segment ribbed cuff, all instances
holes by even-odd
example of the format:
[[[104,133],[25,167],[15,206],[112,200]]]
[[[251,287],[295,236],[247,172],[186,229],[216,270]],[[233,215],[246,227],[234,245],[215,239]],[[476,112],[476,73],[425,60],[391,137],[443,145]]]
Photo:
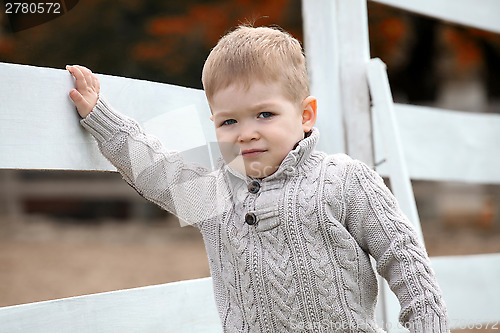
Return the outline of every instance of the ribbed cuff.
[[[88,116],[80,121],[81,125],[93,135],[98,141],[103,142],[108,140],[126,124],[127,118],[117,112],[110,107],[101,96],[100,96],[95,107]]]

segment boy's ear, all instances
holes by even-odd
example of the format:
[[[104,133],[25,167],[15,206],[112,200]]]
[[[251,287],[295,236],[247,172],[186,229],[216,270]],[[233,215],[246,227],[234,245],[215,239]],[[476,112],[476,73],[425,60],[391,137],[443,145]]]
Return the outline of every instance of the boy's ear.
[[[317,100],[316,98],[312,96],[307,96],[302,102],[302,125],[304,132],[309,132],[315,124],[317,116]]]

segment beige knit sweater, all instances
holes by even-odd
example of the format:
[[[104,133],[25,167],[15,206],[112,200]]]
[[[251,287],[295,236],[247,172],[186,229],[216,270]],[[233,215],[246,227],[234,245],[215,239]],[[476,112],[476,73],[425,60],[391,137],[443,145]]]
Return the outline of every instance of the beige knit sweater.
[[[249,179],[233,171],[225,164],[213,170],[185,163],[179,153],[164,151],[157,140],[144,134],[136,122],[112,110],[101,98],[91,114],[80,122],[95,137],[103,154],[115,165],[125,180],[143,196],[198,228],[203,236],[209,261],[218,312],[225,332],[381,332],[374,317],[377,294],[377,279],[368,256],[376,259],[376,269],[387,281],[401,303],[400,321],[416,332],[448,332],[446,308],[425,250],[407,219],[398,208],[396,201],[379,176],[365,165],[344,155],[328,155],[314,150],[319,135],[316,129],[293,150],[289,153],[275,173],[263,179]]]

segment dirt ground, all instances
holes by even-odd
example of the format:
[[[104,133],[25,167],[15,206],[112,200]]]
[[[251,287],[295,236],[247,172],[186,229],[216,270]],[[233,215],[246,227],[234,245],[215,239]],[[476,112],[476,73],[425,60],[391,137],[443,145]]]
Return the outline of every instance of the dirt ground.
[[[166,219],[146,222],[134,221],[102,221],[98,223],[77,223],[73,221],[55,220],[33,216],[28,216],[21,219],[0,218],[0,306],[4,306],[149,285],[209,276],[208,264],[201,236],[194,227],[180,227],[175,219]],[[450,228],[438,223],[425,222],[423,226],[427,249],[431,256],[462,254],[493,253],[500,252],[500,232],[496,230],[485,230],[470,228]],[[473,332],[464,330],[455,332]]]
[[[136,221],[119,222],[109,221],[97,224],[70,223],[69,221],[53,221],[41,218],[25,218],[21,220],[0,219],[0,306],[4,306],[51,299],[150,285],[209,276],[209,270],[204,247],[201,236],[194,227],[179,227],[175,221],[162,221],[143,223]]]

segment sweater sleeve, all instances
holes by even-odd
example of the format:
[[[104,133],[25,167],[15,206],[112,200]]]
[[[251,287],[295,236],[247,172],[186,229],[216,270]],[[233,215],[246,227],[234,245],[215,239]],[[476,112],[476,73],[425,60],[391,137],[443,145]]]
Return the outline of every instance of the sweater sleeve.
[[[378,273],[387,280],[392,291],[396,294],[401,306],[399,321],[413,332],[449,332],[447,314],[443,298],[424,246],[419,240],[414,228],[399,208],[396,200],[379,175],[361,162],[352,160],[347,165],[345,172],[346,178],[345,188],[346,210],[345,222],[347,228],[361,247],[375,259]]]
[[[117,169],[125,180],[142,196],[177,216],[182,222],[200,227],[200,223],[221,213],[223,203],[226,195],[220,185],[220,172],[209,170],[193,164],[186,163],[179,152],[165,151],[159,141],[155,137],[146,135],[135,121],[115,111],[100,97],[97,105],[87,117],[81,120],[82,126],[90,132],[97,141],[100,151]]]

